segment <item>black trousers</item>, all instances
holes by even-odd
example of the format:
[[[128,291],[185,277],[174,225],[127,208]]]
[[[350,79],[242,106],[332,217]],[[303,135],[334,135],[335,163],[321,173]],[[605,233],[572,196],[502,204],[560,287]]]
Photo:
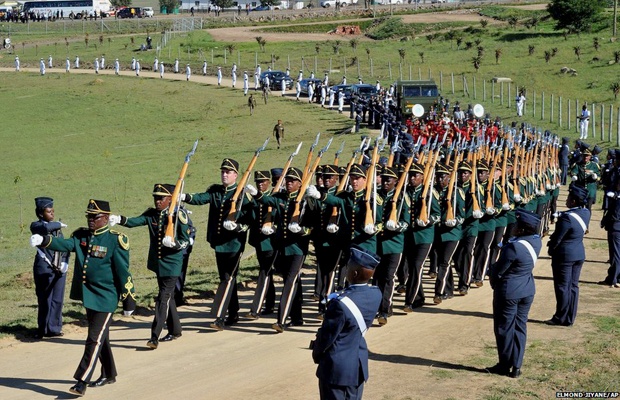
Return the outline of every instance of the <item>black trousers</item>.
[[[425,244],[415,244],[405,249],[406,253],[409,279],[407,281],[407,288],[405,304],[419,306],[423,305],[425,301],[425,297],[422,285],[422,276],[424,263],[430,252],[432,244],[430,242]]]
[[[620,231],[609,230],[607,233],[608,242],[610,257],[610,262],[611,262],[605,282],[609,285],[613,285],[620,282]]]
[[[407,258],[406,255],[402,257],[396,273],[396,277],[399,285],[405,286],[407,283],[409,277],[408,264]]]
[[[385,254],[381,256],[381,259],[379,264],[375,270],[374,277],[374,284],[382,291],[382,300],[379,309],[379,314],[389,314],[391,310],[393,294],[394,292],[396,271],[402,257],[402,253],[397,253],[395,254]]]
[[[497,262],[503,241],[504,235],[505,235],[506,227],[496,227],[494,236],[491,244],[488,264],[489,266]]]
[[[320,247],[316,249],[317,263],[318,261],[317,272],[317,286],[315,287],[315,291],[319,296],[319,312],[324,312],[326,308],[326,300],[328,295],[334,291],[334,281],[336,270],[340,261],[342,251],[341,247]]]
[[[494,237],[495,231],[480,231],[474,249],[474,260],[473,281],[481,282],[484,280],[488,267],[488,263],[491,243],[492,243]]]
[[[253,300],[250,312],[257,314],[259,314],[263,303],[265,303],[265,308],[269,310],[273,310],[275,302],[275,287],[273,281],[273,269],[274,263],[277,257],[277,251],[272,250],[268,251],[258,251],[256,252],[259,265],[259,272],[256,290],[254,294]]]
[[[469,237],[464,237],[460,240],[455,253],[455,265],[457,273],[459,277],[458,288],[459,291],[464,290],[468,290],[471,282],[474,262],[474,252],[477,236],[467,236]]]
[[[184,300],[184,289],[187,272],[189,260],[189,257],[192,251],[193,246],[187,247],[183,256],[183,260],[181,273],[177,280],[174,293],[174,297],[177,304],[181,304]]]
[[[282,274],[284,286],[282,290],[278,311],[278,323],[284,325],[289,315],[293,322],[299,322],[303,320],[302,313],[302,289],[300,275],[301,270],[306,255],[284,255],[280,254],[276,260],[276,270]]]
[[[448,295],[453,295],[454,285],[451,262],[453,256],[456,250],[459,241],[444,241],[446,242],[433,243],[434,251],[437,262],[437,276],[435,284],[435,296]]]
[[[579,294],[579,279],[584,260],[575,261],[555,262],[552,259],[552,267],[556,305],[556,311],[552,319],[556,322],[563,325],[572,325],[575,321],[577,311]]]
[[[239,304],[237,290],[237,277],[242,251],[229,253],[219,252],[215,253],[220,282],[217,289],[213,305],[212,311],[215,317],[220,319],[225,317],[227,310],[229,318],[237,318],[239,310]]]
[[[109,329],[112,319],[112,313],[102,312],[95,311],[87,308],[86,310],[88,325],[88,333],[85,345],[85,349],[79,365],[74,375],[74,379],[89,382],[91,379],[98,359],[101,363],[101,376],[107,378],[115,378],[117,373],[111,348],[109,340]]]
[[[175,335],[181,334],[182,329],[179,317],[177,312],[175,300],[173,294],[178,277],[174,276],[170,277],[158,277],[157,279],[159,290],[158,296],[155,303],[155,315],[151,329],[151,340],[158,340],[165,322],[167,325],[168,333]]]
[[[42,335],[60,333],[62,330],[62,310],[64,298],[66,275],[50,271],[42,274],[36,273],[34,275],[35,290],[38,304],[38,334]]]

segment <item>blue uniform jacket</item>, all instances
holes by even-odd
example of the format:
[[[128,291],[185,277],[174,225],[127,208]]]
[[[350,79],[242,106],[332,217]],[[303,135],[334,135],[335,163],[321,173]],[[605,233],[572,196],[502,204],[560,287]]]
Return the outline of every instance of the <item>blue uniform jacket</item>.
[[[318,378],[329,384],[343,386],[357,386],[368,379],[368,350],[367,345],[355,318],[349,309],[337,299],[347,297],[355,303],[362,314],[367,327],[371,326],[373,319],[377,312],[382,298],[381,292],[376,286],[360,285],[351,285],[336,298],[329,302],[322,326],[318,331],[312,354],[314,362],[319,364],[316,374]]]
[[[536,235],[528,235],[526,236],[514,237],[510,239],[506,245],[502,247],[499,259],[496,263],[492,265],[489,271],[489,277],[495,296],[508,300],[524,298],[535,294],[535,287],[534,278],[532,272],[534,268],[536,259],[540,253],[542,246],[542,242],[540,236]],[[529,249],[533,251],[536,258],[534,258]]]
[[[584,236],[589,224],[591,213],[587,208],[574,208],[562,213],[561,213],[557,220],[554,233],[551,235],[548,244],[548,252],[555,262],[574,261],[581,261],[585,260],[585,248],[583,242]]]
[[[42,236],[45,236],[49,234],[57,238],[63,238],[63,235],[61,231],[61,223],[55,221],[49,222],[39,219],[39,220],[31,223],[30,229],[32,234],[38,234]],[[69,258],[68,253],[62,253],[56,252],[50,249],[42,248],[39,250],[41,250],[49,262],[54,263],[55,267],[60,267],[60,262],[67,262],[68,264]],[[34,262],[33,269],[34,275],[51,274],[53,270],[49,263],[37,252]]]

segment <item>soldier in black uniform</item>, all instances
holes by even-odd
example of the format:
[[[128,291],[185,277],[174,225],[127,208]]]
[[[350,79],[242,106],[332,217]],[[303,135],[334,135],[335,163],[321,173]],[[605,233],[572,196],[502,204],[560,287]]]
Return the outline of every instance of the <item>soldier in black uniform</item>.
[[[227,220],[231,207],[231,201],[237,188],[237,180],[239,169],[239,163],[233,159],[225,158],[220,167],[222,184],[211,185],[204,193],[186,194],[182,195],[182,200],[193,205],[201,205],[210,204],[207,228],[207,241],[215,251],[216,261],[220,279],[213,306],[213,312],[216,319],[210,326],[219,331],[223,330],[225,325],[231,325],[238,322],[239,306],[236,281],[240,260],[245,247],[248,225],[244,223],[248,217],[251,205],[251,199],[248,195],[238,200],[240,204],[236,208],[238,212],[237,222]],[[228,318],[224,318],[228,310]]]
[[[175,287],[182,270],[184,254],[184,250],[189,246],[190,229],[186,212],[182,209],[171,215],[169,208],[175,186],[170,184],[155,184],[152,192],[154,203],[154,208],[149,208],[139,216],[130,218],[114,215],[110,217],[110,225],[118,224],[130,228],[147,225],[149,229],[150,243],[147,268],[156,273],[159,290],[155,305],[155,315],[151,329],[151,337],[146,346],[152,349],[157,349],[159,341],[166,342],[179,338],[182,334],[182,329],[176,306],[174,295]],[[173,237],[167,237],[166,232],[169,222],[177,220]],[[165,322],[169,333],[160,339],[159,337]]]
[[[115,383],[117,374],[109,339],[109,327],[112,320],[112,316],[118,305],[119,299],[123,300],[134,295],[133,279],[129,270],[129,246],[127,237],[121,233],[110,230],[108,223],[110,214],[110,207],[107,201],[90,199],[86,212],[88,227],[75,230],[69,240],[48,235],[44,236],[35,234],[30,238],[31,245],[50,250],[75,253],[75,264],[70,299],[83,301],[88,322],[88,334],[82,359],[74,375],[78,383],[69,389],[71,393],[81,396],[85,394],[87,386],[97,387]],[[98,380],[88,385],[94,371],[97,358],[101,363],[101,375]]]
[[[34,338],[62,336],[62,311],[69,258],[68,253],[57,252],[38,248],[33,267],[33,273],[38,305],[38,328]],[[46,235],[50,234],[55,237],[64,238],[61,229],[67,226],[61,222],[54,221],[54,208],[53,199],[48,197],[39,197],[34,199],[36,207],[35,212],[39,220],[32,223],[30,227],[32,234]]]

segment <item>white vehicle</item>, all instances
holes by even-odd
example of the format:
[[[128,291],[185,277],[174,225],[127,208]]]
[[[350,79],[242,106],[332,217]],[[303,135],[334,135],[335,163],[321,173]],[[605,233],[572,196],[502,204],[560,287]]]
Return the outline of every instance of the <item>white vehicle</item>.
[[[442,3],[446,3],[446,0],[431,0],[432,5],[433,4]]]
[[[386,5],[393,4],[397,5],[399,4],[403,4],[403,0],[378,0],[377,3],[377,4],[382,5]],[[407,0],[405,0],[406,3]]]
[[[321,7],[326,8],[332,7],[336,7],[336,0],[325,0],[320,3]],[[339,3],[340,3],[340,7],[345,7],[352,4],[357,4],[358,0],[340,0]]]
[[[82,19],[98,10],[95,5],[93,0],[64,0],[62,1],[27,1],[23,3],[22,11],[25,13],[33,12],[48,17],[55,15],[57,11],[63,13],[64,18]]]
[[[147,18],[153,18],[154,16],[154,11],[152,7],[143,7],[142,10],[143,17]]]

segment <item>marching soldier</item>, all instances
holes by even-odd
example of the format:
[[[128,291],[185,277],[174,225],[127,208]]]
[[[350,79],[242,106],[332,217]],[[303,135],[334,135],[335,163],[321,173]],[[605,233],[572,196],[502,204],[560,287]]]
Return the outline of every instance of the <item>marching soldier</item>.
[[[474,252],[474,265],[472,281],[475,287],[479,287],[483,286],[483,282],[487,271],[490,254],[490,248],[494,238],[496,225],[494,216],[496,212],[495,206],[484,210],[483,216],[479,219],[478,238],[476,241]],[[488,187],[489,171],[489,164],[484,160],[479,160],[477,164],[478,185],[484,188]],[[485,190],[485,195],[481,198],[480,203],[481,207],[485,208],[486,201],[488,197],[494,194]]]
[[[240,223],[230,221],[226,219],[231,208],[231,200],[237,188],[237,180],[239,169],[239,163],[233,159],[225,158],[220,167],[222,184],[211,185],[204,193],[182,194],[182,201],[192,205],[201,205],[210,204],[207,228],[207,241],[215,251],[217,265],[220,281],[213,304],[213,313],[216,319],[210,326],[219,331],[223,330],[225,326],[237,323],[239,307],[236,277],[237,277],[240,260],[245,247],[247,226],[240,222],[244,220],[248,205],[252,205],[248,196],[241,198],[241,207],[236,208],[241,211],[241,216],[237,219]],[[225,319],[227,310],[229,316]]]
[[[382,292],[382,301],[379,308],[378,321],[379,325],[386,325],[388,317],[392,315],[392,300],[395,284],[395,277],[397,269],[403,256],[405,238],[405,234],[410,222],[409,207],[410,203],[409,196],[404,192],[394,199],[396,185],[399,179],[398,168],[385,166],[381,174],[382,185],[380,193],[384,204],[382,221],[384,229],[378,233],[378,249],[381,260],[375,271],[374,282]],[[393,208],[396,208],[396,221],[389,220]]]
[[[592,153],[587,147],[582,153],[583,158],[572,166],[569,172],[572,178],[573,184],[586,188],[589,192],[588,209],[595,203],[596,197],[597,184],[600,173],[600,168],[598,164],[592,161],[591,162]]]
[[[277,251],[274,245],[273,238],[277,226],[275,226],[276,218],[276,211],[270,207],[254,201],[253,216],[249,231],[249,244],[253,246],[256,250],[257,259],[259,264],[259,273],[257,281],[257,285],[250,311],[245,317],[254,320],[259,318],[262,305],[265,303],[265,314],[272,314],[275,301],[275,289],[272,277],[274,263],[277,256]],[[254,180],[258,190],[267,195],[271,195],[270,184],[274,178],[271,171],[256,171],[254,175]],[[274,171],[279,172],[278,178],[282,171]]]
[[[191,230],[188,224],[189,219],[185,210],[179,209],[175,215],[169,209],[175,186],[170,184],[155,184],[152,193],[155,208],[149,208],[139,216],[128,218],[124,216],[110,215],[110,222],[112,226],[116,224],[130,228],[147,225],[149,229],[150,243],[147,268],[156,274],[159,291],[155,304],[155,316],[151,328],[151,336],[146,345],[152,349],[157,349],[159,342],[166,342],[174,340],[182,336],[182,329],[176,306],[174,291],[183,266],[184,251],[189,245],[189,239]],[[171,221],[170,217],[177,219],[175,234],[171,241],[165,234],[167,226]],[[169,333],[160,339],[160,335],[165,323]]]
[[[464,206],[465,196],[462,190],[457,187],[454,189],[455,182],[451,182],[451,167],[444,164],[438,164],[436,167],[436,173],[437,181],[436,188],[439,195],[439,201],[441,212],[441,219],[440,223],[435,230],[435,239],[432,252],[431,257],[436,259],[437,269],[437,277],[435,285],[435,294],[433,300],[434,304],[439,304],[444,300],[452,298],[454,286],[451,262],[462,233],[460,226],[464,220]],[[452,219],[449,215],[449,208],[452,208]],[[452,190],[449,189],[452,184]]]
[[[90,199],[86,212],[88,227],[75,230],[69,240],[48,235],[44,236],[36,234],[31,237],[31,245],[50,250],[76,253],[74,270],[70,299],[82,301],[85,308],[88,322],[88,333],[85,345],[85,350],[80,363],[74,375],[77,383],[70,388],[70,392],[83,397],[88,386],[97,387],[115,383],[117,374],[109,338],[109,327],[112,320],[112,316],[118,305],[119,299],[124,300],[129,297],[134,297],[134,288],[132,275],[129,271],[129,245],[127,237],[121,233],[110,230],[109,225],[110,207],[107,201]],[[89,384],[95,369],[97,358],[101,363],[101,377]]]
[[[299,168],[289,168],[285,176],[286,187],[285,191],[269,195],[259,192],[251,185],[247,185],[248,192],[253,195],[258,203],[270,206],[277,210],[277,229],[274,240],[278,245],[278,256],[276,260],[276,270],[283,274],[284,282],[278,312],[278,321],[271,326],[278,333],[282,333],[285,328],[285,324],[290,313],[292,327],[303,325],[302,308],[302,289],[300,277],[302,268],[308,249],[310,231],[304,224],[303,217],[300,222],[295,222],[293,218],[296,208],[297,198],[301,187],[303,174]],[[298,207],[303,208],[303,204],[297,204]]]
[[[435,223],[440,221],[439,195],[434,188],[430,188],[428,197],[426,201],[430,203],[428,217],[421,218],[420,212],[423,200],[424,180],[424,167],[417,163],[412,163],[409,172],[409,180],[408,195],[411,201],[410,212],[411,224],[406,234],[405,253],[407,260],[408,277],[404,310],[407,313],[411,313],[416,308],[423,306],[425,301],[424,291],[422,287],[422,276],[424,263],[430,253],[431,247],[435,238]]]

